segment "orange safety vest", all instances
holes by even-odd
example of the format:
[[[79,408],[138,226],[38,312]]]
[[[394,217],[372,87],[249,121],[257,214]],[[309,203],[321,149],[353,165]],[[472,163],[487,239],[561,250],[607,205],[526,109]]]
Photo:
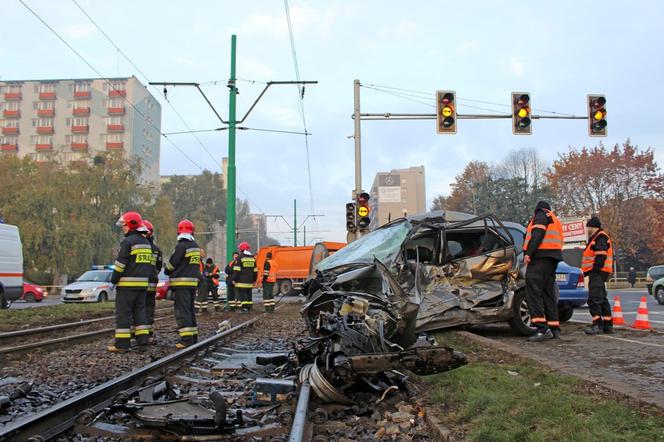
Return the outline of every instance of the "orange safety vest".
[[[277,280],[278,265],[274,259],[271,259],[267,261],[269,263],[270,267],[269,272],[267,276],[266,282],[271,283],[275,283]]]
[[[205,267],[205,266],[202,261],[200,264],[200,269],[201,275],[203,274]],[[213,274],[219,274],[219,270],[218,266],[215,266],[212,271]],[[217,278],[212,278],[214,284],[217,285],[219,284],[219,277],[215,277]]]
[[[599,231],[591,240],[587,245],[582,256],[582,272],[586,273],[592,271],[596,255],[606,255],[606,259],[602,268],[601,271],[609,274],[613,272],[613,251],[612,242],[608,234],[603,231]],[[604,251],[596,251],[591,248],[595,245],[597,238],[601,235],[606,236],[608,244],[608,250]]]
[[[548,225],[544,225],[534,224],[534,216],[531,220],[527,228],[526,236],[523,248],[525,252],[528,248],[528,246],[531,239],[533,229],[538,228],[545,230],[545,234],[539,245],[537,250],[562,250],[564,241],[562,224],[555,214],[551,210],[543,209],[551,221]]]

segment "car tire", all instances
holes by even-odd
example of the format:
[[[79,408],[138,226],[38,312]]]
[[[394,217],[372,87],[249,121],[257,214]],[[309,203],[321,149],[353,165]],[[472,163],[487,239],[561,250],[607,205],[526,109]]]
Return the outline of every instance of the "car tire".
[[[0,289],[0,309],[8,309],[11,305],[11,301],[9,301],[5,300],[4,291],[1,291]]]
[[[570,306],[567,306],[563,307],[559,307],[559,321],[561,322],[565,322],[569,321],[572,317],[574,312],[574,307]]]
[[[29,303],[33,303],[37,302],[36,297],[36,296],[33,292],[29,292],[25,294],[23,298],[25,302]]]
[[[664,286],[660,286],[659,288],[658,286],[655,292],[655,298],[660,305],[664,305]]]
[[[529,336],[536,334],[536,329],[530,326],[530,315],[525,297],[525,290],[520,290],[515,292],[512,304],[512,318],[508,321],[511,328],[520,335]]]
[[[108,296],[106,292],[102,291],[98,296],[98,300],[97,302],[101,303],[109,301],[108,300]]]
[[[285,296],[290,296],[293,292],[293,284],[291,280],[290,279],[286,279],[281,281],[280,281],[278,294]]]

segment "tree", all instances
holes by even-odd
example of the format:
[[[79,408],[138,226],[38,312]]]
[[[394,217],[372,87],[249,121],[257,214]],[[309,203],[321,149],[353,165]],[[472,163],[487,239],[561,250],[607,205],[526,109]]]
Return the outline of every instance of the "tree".
[[[470,213],[476,213],[476,190],[478,185],[486,181],[490,175],[490,167],[487,163],[479,161],[472,161],[467,164],[462,173],[456,176],[454,183],[451,184],[452,191],[450,196],[444,200],[446,210],[458,211]]]
[[[438,195],[440,196],[435,197],[432,204],[431,210],[434,211],[443,210],[446,208],[447,204],[448,197],[447,197],[443,195]]]
[[[145,217],[151,221],[155,230],[155,241],[162,251],[166,259],[174,249],[177,236],[177,224],[179,220],[175,218],[175,213],[172,202],[167,194],[161,193],[156,199],[154,205],[150,207],[146,210]]]

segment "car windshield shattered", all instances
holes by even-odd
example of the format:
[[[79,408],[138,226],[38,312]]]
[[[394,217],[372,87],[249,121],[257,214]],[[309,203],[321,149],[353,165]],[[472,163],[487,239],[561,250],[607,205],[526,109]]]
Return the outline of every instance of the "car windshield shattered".
[[[305,365],[301,377],[308,378],[319,397],[332,402],[349,402],[343,391],[352,384],[390,385],[389,370],[408,369],[421,375],[453,369],[466,363],[465,355],[437,343],[429,332],[459,325],[468,325],[510,320],[513,314],[513,303],[519,271],[519,262],[511,233],[498,219],[490,215],[479,217],[455,212],[443,213],[436,216],[396,221],[361,238],[318,264],[316,277],[305,284],[304,293],[308,298],[301,312],[311,335],[302,341],[297,353],[300,363]]]

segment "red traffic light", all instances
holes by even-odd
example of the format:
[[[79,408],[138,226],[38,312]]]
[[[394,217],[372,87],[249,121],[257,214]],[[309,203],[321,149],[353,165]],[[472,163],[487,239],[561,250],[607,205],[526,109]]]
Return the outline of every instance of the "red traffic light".
[[[525,94],[523,94],[517,98],[517,105],[524,106],[530,103],[530,99],[529,95]]]
[[[445,105],[447,105],[453,102],[454,100],[454,96],[453,94],[448,92],[443,95],[442,102]]]
[[[601,96],[592,100],[592,107],[596,109],[600,109],[605,106],[606,102],[606,98],[602,96]]]

